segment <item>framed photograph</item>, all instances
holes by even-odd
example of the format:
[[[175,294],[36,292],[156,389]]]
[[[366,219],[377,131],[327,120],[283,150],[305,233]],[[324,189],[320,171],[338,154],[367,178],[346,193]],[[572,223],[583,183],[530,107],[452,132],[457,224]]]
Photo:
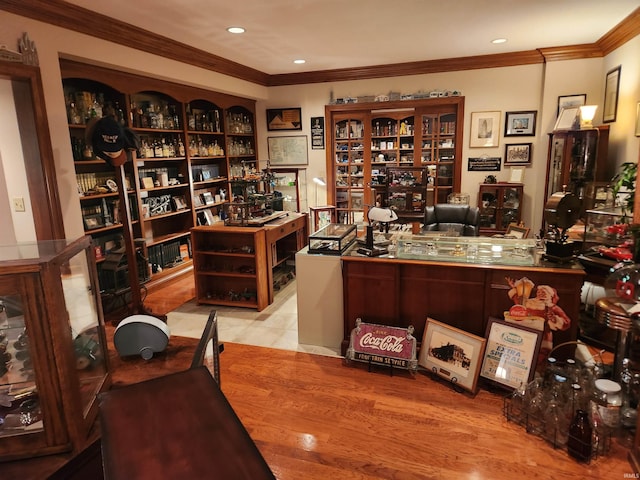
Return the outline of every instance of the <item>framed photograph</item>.
[[[307,136],[302,135],[300,136],[290,136],[268,137],[268,151],[270,163],[272,167],[297,165],[308,165],[308,145]]]
[[[266,109],[268,131],[302,130],[301,113],[301,108],[285,108],[281,109]]]
[[[95,214],[93,215],[89,215],[84,217],[84,222],[85,230],[90,230],[100,228],[104,226],[104,222],[103,218],[101,214]]]
[[[574,94],[572,95],[564,95],[558,97],[557,114],[558,117],[563,108],[576,107],[586,105],[587,94]]]
[[[525,239],[528,237],[530,229],[526,227],[520,226],[515,223],[510,223],[505,233],[505,238],[507,236],[519,239]]]
[[[183,210],[187,208],[187,204],[184,196],[174,196],[172,198],[175,208],[176,211]]]
[[[311,117],[311,129],[312,149],[325,149],[325,140],[324,129],[325,131],[324,122],[324,117]]]
[[[472,392],[476,393],[479,369],[485,346],[485,339],[468,333],[464,331],[432,319],[428,317],[423,336],[418,363],[422,367],[454,384]]]
[[[543,332],[514,324],[495,318],[489,318],[486,333],[486,345],[480,375],[485,378],[508,388],[515,389],[522,383],[527,384],[533,379]]]
[[[203,168],[200,173],[201,182],[202,181],[206,181],[211,179],[212,178],[211,171],[208,169]]]
[[[471,112],[471,119],[470,148],[495,147],[499,147],[499,130],[501,111],[484,111],[482,112]]]
[[[531,163],[532,143],[524,143],[520,144],[509,144],[505,145],[505,158],[504,162],[505,166],[514,165],[530,165]]]
[[[616,122],[618,101],[621,70],[621,66],[620,65],[610,70],[606,75],[605,86],[605,92],[603,106],[603,122],[606,123]]]
[[[575,106],[573,107],[566,107],[562,109],[557,119],[553,129],[554,131],[563,130],[568,130],[575,129],[579,127],[580,115],[580,111],[579,107]]]
[[[636,137],[640,137],[640,102],[638,102],[637,105],[636,117],[635,130],[635,135]]]
[[[524,183],[525,171],[525,167],[523,166],[516,166],[510,168],[510,176],[509,183]]]
[[[200,194],[194,193],[193,198],[195,208],[196,207],[201,207],[204,205],[202,197]]]
[[[202,197],[205,205],[211,205],[215,203],[214,198],[211,192],[207,191],[202,194]]]
[[[506,112],[505,117],[505,131],[504,133],[505,137],[512,136],[535,136],[535,132],[537,111],[521,111],[517,112]]]

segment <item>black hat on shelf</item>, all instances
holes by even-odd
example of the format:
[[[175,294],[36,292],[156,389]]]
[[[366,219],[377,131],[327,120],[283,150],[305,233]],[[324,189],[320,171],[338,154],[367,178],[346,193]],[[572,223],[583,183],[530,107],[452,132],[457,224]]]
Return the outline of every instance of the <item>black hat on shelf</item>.
[[[140,141],[137,135],[130,129],[122,125],[112,116],[107,116],[94,120],[90,121],[87,127],[87,139],[91,142],[94,154],[98,157],[106,161],[110,166],[120,166],[127,162],[131,157],[128,151],[137,149],[140,145]]]

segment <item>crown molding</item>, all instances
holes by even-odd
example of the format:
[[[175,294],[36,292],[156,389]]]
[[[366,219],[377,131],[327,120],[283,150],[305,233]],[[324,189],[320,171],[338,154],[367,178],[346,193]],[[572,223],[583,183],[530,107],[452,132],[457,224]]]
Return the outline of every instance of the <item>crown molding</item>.
[[[554,61],[602,57],[640,34],[640,7],[593,44],[589,44],[544,48],[534,50],[509,53],[432,60],[386,65],[379,65],[319,71],[271,75],[148,31],[60,0],[1,0],[0,9],[25,17],[30,18],[81,33],[215,72],[227,75],[263,86],[279,86],[405,76],[435,73],[533,64]]]

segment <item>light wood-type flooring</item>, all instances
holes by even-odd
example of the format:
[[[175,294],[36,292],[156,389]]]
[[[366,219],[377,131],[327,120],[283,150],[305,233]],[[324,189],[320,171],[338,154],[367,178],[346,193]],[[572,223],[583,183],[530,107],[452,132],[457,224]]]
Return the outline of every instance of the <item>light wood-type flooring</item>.
[[[421,373],[414,376],[398,371],[392,376],[382,368],[369,372],[363,364],[346,365],[342,359],[290,351],[227,343],[221,358],[221,388],[279,480],[381,479],[388,480],[445,479],[491,480],[508,479],[612,479],[635,478],[627,457],[627,449],[615,440],[608,455],[594,460],[588,465],[578,463],[561,450],[555,450],[543,441],[504,419],[502,393],[482,387],[476,396],[453,391],[450,386]],[[185,302],[194,296],[189,280],[173,284],[148,296],[145,304],[156,313],[167,313],[183,294]]]

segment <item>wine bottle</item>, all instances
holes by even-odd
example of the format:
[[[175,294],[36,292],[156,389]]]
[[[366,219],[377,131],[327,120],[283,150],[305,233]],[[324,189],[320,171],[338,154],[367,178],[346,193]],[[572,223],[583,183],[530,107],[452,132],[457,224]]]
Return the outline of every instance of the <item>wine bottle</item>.
[[[592,444],[592,428],[590,424],[587,412],[584,410],[578,410],[570,426],[567,444],[568,452],[572,457],[580,461],[588,462],[591,458]]]

